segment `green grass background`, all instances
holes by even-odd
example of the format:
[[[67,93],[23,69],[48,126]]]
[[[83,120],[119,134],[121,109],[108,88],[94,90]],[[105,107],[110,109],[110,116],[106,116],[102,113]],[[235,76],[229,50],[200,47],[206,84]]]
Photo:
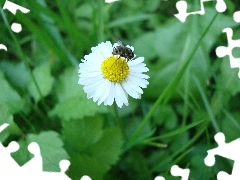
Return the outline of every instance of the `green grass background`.
[[[60,171],[58,163],[63,159],[69,159],[71,164],[67,174],[72,180],[78,180],[84,175],[89,175],[93,180],[110,179],[153,179],[158,175],[164,176],[168,180],[179,180],[180,178],[169,175],[171,166],[177,164],[182,168],[187,168],[191,170],[189,180],[208,180],[215,179],[218,172],[222,170],[231,173],[233,162],[217,156],[216,164],[212,167],[205,166],[204,159],[207,155],[206,151],[217,146],[213,136],[218,132],[223,132],[228,142],[240,137],[240,80],[237,75],[239,69],[231,69],[228,57],[218,58],[215,53],[216,47],[222,45],[227,46],[226,34],[221,31],[228,26],[234,29],[234,39],[240,39],[239,25],[233,21],[233,13],[240,8],[239,2],[235,0],[225,1],[228,8],[226,12],[219,14],[215,9],[215,2],[204,3],[205,11],[204,15],[189,16],[184,24],[172,15],[177,13],[175,6],[176,0],[125,0],[108,4],[101,0],[55,0],[51,1],[43,0],[14,0],[13,2],[31,10],[27,15],[18,11],[15,16],[6,10],[1,12],[0,43],[4,44],[9,48],[7,52],[0,50],[0,124],[8,122],[10,126],[0,134],[0,140],[5,145],[14,140],[20,144],[21,149],[12,155],[20,165],[25,164],[32,156],[27,150],[27,145],[34,141],[40,145],[43,161],[43,170],[48,171]],[[144,57],[149,71],[149,87],[145,89],[141,101],[129,98],[130,106],[119,109],[112,107],[99,106],[86,96],[78,82],[78,65],[85,55],[90,53],[92,47],[103,41],[109,40],[114,43],[111,34],[118,36],[124,44],[134,46],[136,55]],[[13,33],[9,27],[14,22],[22,23],[23,31],[18,34]],[[198,1],[187,1],[189,12],[201,9]],[[240,57],[240,49],[236,48],[232,51],[235,57]],[[6,2],[1,0],[0,7]]]

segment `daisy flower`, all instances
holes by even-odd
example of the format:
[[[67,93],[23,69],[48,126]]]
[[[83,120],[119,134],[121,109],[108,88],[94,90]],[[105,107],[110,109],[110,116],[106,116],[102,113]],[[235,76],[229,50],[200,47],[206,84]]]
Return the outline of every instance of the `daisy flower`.
[[[93,98],[93,101],[98,103],[99,106],[102,102],[105,105],[112,105],[115,99],[117,105],[121,108],[123,104],[128,105],[128,95],[136,99],[140,99],[143,92],[142,88],[146,88],[148,84],[149,84],[147,80],[150,76],[143,74],[149,70],[143,62],[144,58],[142,57],[134,58],[128,61],[128,60],[121,56],[112,54],[113,48],[117,46],[117,44],[112,45],[110,41],[106,41],[99,44],[95,47],[91,48],[92,52],[88,55],[85,55],[83,60],[79,65],[79,79],[78,84],[83,85],[84,92],[87,94],[87,98]],[[134,48],[127,45],[133,52]]]

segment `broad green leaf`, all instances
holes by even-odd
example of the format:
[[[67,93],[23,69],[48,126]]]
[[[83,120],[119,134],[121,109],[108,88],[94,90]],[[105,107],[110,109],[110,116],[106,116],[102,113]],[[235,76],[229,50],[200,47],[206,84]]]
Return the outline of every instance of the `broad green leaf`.
[[[68,147],[71,147],[71,151],[81,152],[84,151],[88,152],[89,147],[94,145],[101,137],[103,132],[102,128],[103,124],[103,119],[98,116],[93,117],[81,119],[82,120],[76,120],[64,121],[63,124],[63,135],[65,143]]]
[[[4,123],[6,123],[11,124],[13,121],[13,117],[12,113],[10,113],[8,106],[4,105],[5,104],[0,104],[0,125]]]
[[[56,88],[56,94],[59,100],[59,104],[58,102],[50,113],[51,116],[57,116],[62,119],[67,120],[76,119],[80,119],[84,117],[85,116],[93,116],[97,113],[104,112],[102,113],[107,112],[107,108],[103,105],[98,106],[97,103],[93,102],[92,99],[87,99],[86,95],[83,91],[83,87],[82,86],[78,84],[78,72],[77,68],[68,68],[61,76],[58,84]]]
[[[102,112],[106,112],[106,107],[102,106],[104,105],[99,106],[91,100],[84,99],[84,100],[79,99],[75,98],[72,98],[65,101],[58,103],[50,113],[51,116],[57,116],[62,119],[65,120],[80,119],[87,116],[93,116],[97,113]]]
[[[97,159],[100,164],[102,163],[102,166],[106,168],[107,170],[110,169],[111,165],[113,165],[118,160],[121,153],[123,142],[121,132],[119,128],[117,127],[113,127],[109,128],[105,128],[102,136],[100,140],[90,148],[89,149],[89,153],[90,153]]]
[[[15,89],[13,89],[6,79],[4,77],[3,73],[0,71],[0,104],[4,104],[8,106],[9,110],[13,113],[19,112],[23,107],[23,101],[21,97]]]
[[[11,154],[15,161],[21,166],[22,166],[26,163],[32,158],[33,158],[33,155],[29,152],[27,146],[28,148],[28,141],[27,143],[25,139],[21,139],[18,141],[16,142],[18,143],[20,147],[19,150]]]
[[[14,63],[11,61],[4,61],[0,63],[0,66],[4,72],[5,72],[6,76],[13,85],[14,83],[14,86],[22,88],[26,87],[26,86],[29,81],[29,74],[26,67],[23,62],[15,63]]]
[[[78,69],[76,68],[67,68],[61,76],[60,75],[59,81],[57,84],[56,90],[56,94],[60,102],[63,101],[73,98],[85,98],[86,96],[86,95],[83,91],[83,86],[79,85],[78,82]]]
[[[69,169],[68,173],[71,178],[76,179],[76,180],[85,175],[88,175],[92,179],[99,180],[103,179],[103,175],[106,173],[106,169],[103,164],[98,162],[96,158],[90,155],[86,154],[75,154],[70,157],[71,165]]]
[[[227,142],[231,141],[240,137],[240,114],[239,112],[235,112],[233,113],[227,117],[222,119],[222,121],[221,125],[222,131],[225,135],[226,141]]]
[[[51,91],[52,89],[53,82],[53,78],[50,71],[50,67],[49,64],[45,64],[38,67],[35,70],[34,68],[33,74],[36,80],[37,85],[38,85],[40,92],[38,91],[38,90],[35,84],[32,79],[28,87],[30,93],[33,97],[36,102],[38,102],[41,98],[41,96],[43,97],[47,96]]]
[[[13,116],[8,107],[9,106],[3,105],[5,104],[0,104],[0,126],[5,123],[9,124],[9,126],[4,129],[0,134],[0,142],[4,142],[4,140],[6,140],[9,136],[10,135],[16,134],[15,135],[22,133],[21,132],[19,128],[15,123],[13,120]]]
[[[60,161],[65,159],[69,159],[69,157],[67,153],[63,147],[63,143],[57,132],[52,131],[48,131],[46,132],[42,132],[39,134],[29,134],[27,138],[28,145],[29,144],[32,142],[37,142],[40,147],[41,154],[43,159],[43,170],[46,171],[54,171],[58,172],[60,171],[59,164]]]
[[[98,179],[102,179],[103,175],[110,169],[111,165],[115,164],[119,157],[122,151],[122,146],[123,142],[121,133],[118,127],[113,127],[102,129],[103,123],[102,119],[97,117],[92,118],[86,118],[81,120],[77,120],[64,123],[63,130],[63,135],[65,138],[65,143],[70,155],[71,165],[69,174],[74,177],[80,177],[83,175],[88,175],[92,178]]]

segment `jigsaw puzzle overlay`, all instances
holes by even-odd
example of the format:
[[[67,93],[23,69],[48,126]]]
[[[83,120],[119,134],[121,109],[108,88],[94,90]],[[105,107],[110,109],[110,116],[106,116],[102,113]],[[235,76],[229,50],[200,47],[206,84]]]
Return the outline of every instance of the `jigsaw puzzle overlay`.
[[[43,169],[43,165],[41,153],[39,145],[35,142],[33,142],[28,145],[28,149],[29,153],[33,154],[34,157],[22,166],[18,166],[20,165],[12,158],[11,153],[18,151],[19,147],[18,143],[14,141],[13,141],[6,147],[4,147],[0,141],[0,179],[3,180],[13,180],[17,178],[17,179],[24,180],[34,180],[32,179],[39,180],[56,180],[54,179],[61,180],[72,180],[65,174],[70,164],[71,163],[67,160],[62,160],[59,162],[60,172],[44,172]],[[6,124],[1,125],[0,128],[0,133],[6,128],[7,128],[9,124],[4,123]],[[91,180],[91,178],[87,176],[83,176],[80,180]]]
[[[229,174],[223,171],[218,172],[217,176],[217,180],[239,180],[240,178],[240,154],[239,156],[240,148],[240,138],[239,138],[228,143],[225,142],[225,135],[220,132],[216,134],[214,138],[218,145],[218,147],[212,149],[207,151],[207,155],[205,159],[204,160],[205,165],[209,166],[213,166],[216,162],[215,161],[215,156],[217,155],[234,161],[232,172],[232,174]],[[190,170],[188,169],[183,169],[176,165],[173,165],[171,169],[171,174],[172,176],[181,177],[181,180],[188,180],[190,172]],[[161,176],[157,176],[154,180],[165,180],[165,178]]]
[[[188,180],[189,174],[190,174],[190,170],[188,169],[183,169],[176,165],[175,165],[171,167],[171,175],[175,177],[181,177],[181,180]],[[165,180],[165,178],[161,176],[159,176],[154,179],[155,180]]]
[[[207,151],[208,154],[204,161],[207,166],[213,166],[215,163],[215,155],[218,155],[223,157],[234,161],[233,170],[232,168],[232,173],[230,176],[228,173],[221,171],[218,173],[217,178],[219,180],[239,180],[240,178],[240,154],[239,156],[240,148],[240,138],[237,139],[228,143],[225,143],[225,137],[223,133],[220,132],[216,134],[214,138],[218,145],[218,147]]]
[[[19,166],[17,162],[11,157],[11,153],[15,152],[19,150],[19,144],[13,140],[7,147],[4,147],[0,141],[0,178],[4,180],[20,179],[29,180],[35,179],[40,180],[44,179],[48,180],[52,179],[65,180],[71,180],[65,173],[70,165],[70,162],[67,160],[62,160],[59,162],[60,172],[43,172],[43,166],[40,146],[35,142],[30,143],[28,146],[28,150],[34,157],[25,164],[23,166]],[[217,133],[214,138],[218,145],[218,147],[212,149],[207,151],[207,155],[204,161],[207,166],[214,166],[216,162],[215,161],[215,156],[217,155],[234,161],[233,169],[231,175],[223,171],[218,172],[217,177],[218,180],[235,180],[240,179],[240,158],[239,154],[240,150],[240,138],[239,138],[228,143],[225,142],[225,137],[223,133]],[[222,32],[226,33],[227,38],[228,42],[228,47],[221,46],[217,47],[216,51],[216,55],[219,57],[229,56],[231,68],[240,68],[240,58],[234,58],[232,54],[232,50],[236,47],[240,47],[240,40],[232,40],[233,30],[230,28],[225,28]],[[186,22],[185,21],[189,15],[201,15],[205,14],[204,6],[204,2],[211,1],[214,0],[200,0],[201,7],[199,11],[187,13],[187,1],[178,1],[176,5],[178,12],[175,16],[177,18],[182,22]],[[183,169],[176,165],[171,167],[171,175],[177,177],[181,177],[181,180],[188,180],[190,173],[190,169]],[[14,14],[19,10],[23,13],[27,13],[30,11],[25,8],[13,3],[7,0],[4,5],[3,9],[7,10]],[[215,0],[216,4],[215,9],[220,13],[224,12],[227,8],[224,0]],[[11,27],[14,33],[19,33],[22,29],[21,24],[13,23]],[[240,11],[238,11],[233,14],[233,18],[237,24],[240,22]],[[10,125],[6,123],[0,126],[0,133]],[[3,44],[0,44],[0,49],[7,51],[7,47]],[[83,176],[80,180],[91,180],[90,176]],[[165,180],[165,178],[161,176],[157,176],[154,180]],[[238,75],[240,79],[240,70]]]
[[[233,68],[239,68],[238,78],[239,77],[240,79],[240,58],[235,58],[232,53],[232,50],[237,47],[240,47],[240,40],[233,40],[232,38],[233,34],[233,30],[229,27],[224,29],[223,30],[222,32],[226,33],[228,42],[228,47],[221,46],[217,47],[216,51],[216,55],[221,58],[228,55],[230,60],[230,67]],[[200,0],[200,7],[201,7],[199,11],[191,12],[187,13],[187,2],[181,0],[176,3],[176,7],[178,11],[178,14],[173,15],[181,21],[181,22],[185,22],[186,18],[190,15],[201,15],[205,14],[204,3],[205,2],[212,1],[216,1],[216,3],[215,8],[217,12],[221,13],[225,11],[226,11],[227,7],[225,2],[223,1],[225,0]],[[240,11],[236,11],[233,15],[233,18],[236,23],[239,23],[240,21]]]
[[[187,10],[187,6],[188,8],[187,2],[183,0],[176,2],[176,9],[178,10],[178,14],[173,15],[181,21],[181,22],[185,22],[186,18],[190,15],[197,15],[195,14],[201,15],[205,14],[204,3],[204,2],[215,1],[216,1],[215,9],[218,10],[216,11],[221,13],[225,11],[226,11],[227,7],[224,1],[225,0],[200,0],[200,9],[199,11],[191,12],[188,13]]]
[[[61,172],[44,172],[43,167],[41,153],[39,145],[37,143],[33,142],[28,145],[28,151],[35,156],[22,166],[19,166],[17,162],[11,157],[11,153],[16,152],[19,148],[19,144],[13,140],[7,147],[4,147],[0,141],[0,178],[4,177],[4,180],[11,180],[16,178],[20,179],[29,180],[35,179],[40,180],[50,180],[54,179],[63,180],[72,180],[65,174],[70,164],[69,160],[64,160],[60,161],[59,165]],[[240,150],[240,138],[239,138],[228,143],[225,142],[225,138],[224,134],[220,132],[216,134],[214,138],[218,145],[218,147],[207,151],[207,155],[204,161],[207,166],[213,166],[215,163],[215,156],[217,155],[234,161],[233,169],[231,174],[221,171],[217,174],[217,180],[238,180],[240,176],[240,158],[239,154]],[[176,165],[171,167],[171,175],[177,177],[181,177],[181,180],[188,180],[190,172],[190,169],[183,169]],[[6,123],[0,126],[0,133],[9,126]],[[90,176],[83,176],[80,180],[91,180]],[[161,176],[157,176],[154,180],[165,180],[165,178]]]
[[[4,2],[3,10],[7,10],[13,14],[15,15],[17,11],[17,10],[21,11],[21,12],[26,14],[26,13],[30,12],[30,10],[21,6],[18,5],[7,0],[6,0],[5,4]],[[18,33],[22,31],[22,27],[21,24],[14,22],[13,24],[12,22],[11,28],[13,32]],[[6,51],[7,51],[7,49],[6,45],[2,44],[0,44],[0,50],[2,49]]]
[[[240,39],[236,40],[234,40],[232,39],[233,35],[233,31],[232,28],[228,27],[224,29],[223,30],[222,32],[226,33],[228,43],[228,47],[220,46],[216,48],[216,55],[221,58],[225,56],[228,56],[230,61],[230,67],[233,68],[239,68],[238,76],[240,79],[240,58],[235,58],[232,53],[233,49],[237,47],[239,48],[240,46]],[[236,23],[239,23],[240,21],[240,11],[237,11],[233,14],[233,18]]]

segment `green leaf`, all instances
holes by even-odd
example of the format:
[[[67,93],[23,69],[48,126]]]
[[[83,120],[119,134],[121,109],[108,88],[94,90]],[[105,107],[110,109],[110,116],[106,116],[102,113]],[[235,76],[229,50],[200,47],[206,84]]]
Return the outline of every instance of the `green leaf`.
[[[12,113],[10,113],[8,106],[4,105],[5,104],[0,104],[0,115],[1,113],[0,120],[0,124],[6,123],[10,124],[13,123],[13,117]]]
[[[33,156],[28,150],[28,148],[27,150],[28,144],[24,139],[20,139],[17,143],[18,143],[20,147],[19,150],[11,154],[15,161],[21,166],[22,166],[30,160]]]
[[[118,159],[122,151],[122,146],[123,142],[121,133],[118,127],[113,127],[102,129],[103,124],[103,120],[99,117],[92,118],[87,118],[80,120],[76,120],[64,123],[63,128],[63,135],[65,139],[65,143],[70,155],[71,164],[69,173],[71,177],[80,177],[84,175],[88,175],[94,179],[102,179],[103,176]]]
[[[0,120],[0,126],[6,123],[10,125],[11,124],[13,123],[13,116],[9,111],[8,107],[6,105],[0,104],[0,115],[1,113]],[[4,142],[10,134],[9,130],[9,126],[5,128],[0,134],[0,142]]]
[[[89,146],[91,146],[95,143],[101,138],[102,134],[103,119],[98,116],[94,116],[96,117],[89,118],[85,118],[81,120],[72,120],[67,122],[63,122],[63,135],[65,139],[65,144],[66,142],[67,146],[71,147],[71,151],[78,151],[76,152],[88,151]]]
[[[0,104],[0,125],[4,124],[5,123],[9,124],[9,126],[3,130],[0,134],[0,142],[4,142],[10,135],[17,135],[21,134],[21,131],[17,125],[13,120],[13,116],[8,107],[9,106],[3,105],[5,104]]]
[[[86,95],[83,90],[82,86],[78,84],[78,72],[77,68],[69,68],[61,75],[60,79],[56,88],[56,94],[60,102],[56,104],[52,111],[50,111],[50,116],[57,116],[63,120],[80,119],[86,116],[93,116],[97,113],[103,113],[107,112],[107,110],[106,106],[102,105],[98,106],[97,103],[93,102],[91,99],[87,99]]]
[[[225,112],[226,115],[227,113],[227,116],[223,119],[222,120],[221,126],[223,134],[224,133],[226,137],[226,142],[233,141],[231,140],[236,139],[240,137],[240,119],[239,121],[240,113],[238,112],[233,112],[230,114]]]
[[[104,166],[103,167],[101,162],[100,164],[95,157],[85,154],[75,154],[70,157],[71,165],[68,172],[69,176],[73,179],[78,179],[84,175],[88,175],[92,179],[100,180],[103,179],[103,176],[106,172],[106,170]]]
[[[44,97],[48,95],[51,92],[53,83],[53,78],[51,75],[50,68],[49,64],[45,64],[41,66],[34,69],[33,74],[36,80],[36,82],[39,88],[40,92],[38,90],[33,80],[32,79],[28,87],[30,93],[33,97],[36,102],[37,102],[40,100],[41,96]]]
[[[217,88],[222,91],[228,94],[229,95],[236,95],[236,93],[240,92],[240,81],[238,77],[238,73],[239,69],[234,68],[234,69],[230,67],[230,62],[228,57],[225,58],[221,59],[218,59],[222,61],[221,68],[221,73],[216,80],[217,82]]]
[[[64,71],[64,73],[60,76],[59,80],[58,84],[57,82],[56,93],[57,97],[60,102],[63,101],[73,98],[85,98],[86,96],[86,95],[83,90],[83,88],[82,86],[78,84],[78,69],[76,68],[69,68]]]
[[[23,107],[23,101],[21,97],[20,96],[17,91],[15,91],[4,77],[3,73],[0,70],[0,85],[1,83],[0,90],[0,104],[4,104],[8,106],[10,111],[13,113],[19,112]]]
[[[11,61],[4,61],[0,63],[0,66],[5,73],[7,78],[12,83],[10,84],[14,84],[16,87],[25,88],[29,81],[29,74],[26,67],[23,62],[15,63],[14,63]]]
[[[106,168],[106,169],[110,169],[110,166],[115,163],[118,159],[121,152],[123,142],[121,133],[119,128],[117,127],[110,127],[112,128],[107,128],[105,129],[101,138],[95,145],[90,148],[89,149],[89,153],[93,155],[98,161],[101,165],[102,162],[102,166]]]
[[[50,111],[50,116],[56,116],[64,120],[80,119],[86,116],[94,116],[96,113],[101,112],[106,112],[106,107],[102,106],[104,105],[99,106],[95,103],[93,101],[89,100],[86,99],[85,101],[80,99],[72,98],[71,99],[61,102],[56,105],[52,111]]]
[[[37,142],[40,147],[41,154],[43,159],[43,170],[46,171],[52,171],[59,172],[60,170],[59,166],[59,162],[64,159],[69,159],[69,157],[67,153],[63,147],[63,143],[61,139],[60,138],[58,133],[53,131],[46,131],[48,132],[43,132],[37,135],[35,134],[29,134],[27,138],[27,141],[29,145],[31,142]]]

